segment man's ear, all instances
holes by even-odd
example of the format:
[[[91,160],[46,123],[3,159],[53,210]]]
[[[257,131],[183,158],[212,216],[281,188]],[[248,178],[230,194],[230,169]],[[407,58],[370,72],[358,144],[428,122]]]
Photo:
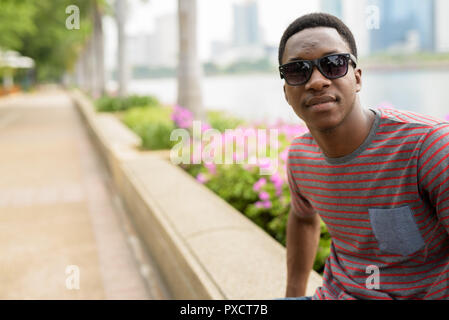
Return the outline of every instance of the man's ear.
[[[354,72],[355,72],[356,86],[356,92],[360,92],[362,88],[362,70],[360,68],[356,68]]]
[[[288,104],[289,101],[288,100],[287,92],[286,94],[285,83],[283,87],[284,92],[284,96]]]

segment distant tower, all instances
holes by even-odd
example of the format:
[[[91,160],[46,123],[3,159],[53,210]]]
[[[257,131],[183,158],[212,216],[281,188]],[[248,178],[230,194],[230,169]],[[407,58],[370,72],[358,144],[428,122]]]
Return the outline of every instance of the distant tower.
[[[419,51],[425,50],[428,51],[435,51],[435,0],[369,0],[368,3],[379,7],[381,14],[380,29],[371,31],[371,47],[373,52],[396,49],[400,50]]]
[[[234,24],[233,33],[233,44],[236,46],[241,46],[256,45],[261,44],[260,28],[259,24],[258,13],[258,5],[256,1],[252,0],[248,0],[240,4],[234,4],[233,7]]]
[[[447,19],[447,15],[449,12],[449,1],[445,0],[435,0],[435,26],[434,24],[435,31],[435,48],[437,52],[449,52],[449,19]]]
[[[329,13],[341,19],[349,28],[352,32],[355,38],[359,56],[363,56],[369,54],[369,32],[366,26],[366,12],[367,0],[320,0],[320,8],[321,12]]]

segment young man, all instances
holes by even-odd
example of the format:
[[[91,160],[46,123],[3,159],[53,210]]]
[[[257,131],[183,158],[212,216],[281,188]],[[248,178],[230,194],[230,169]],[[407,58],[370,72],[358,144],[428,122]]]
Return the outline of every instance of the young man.
[[[357,63],[357,48],[351,31],[336,17],[325,14],[311,14],[300,17],[287,28],[280,43],[279,53],[280,73],[285,82],[284,89],[285,97],[295,112],[307,125],[309,132],[295,139],[289,148],[288,175],[292,199],[287,228],[287,297],[304,297],[308,276],[312,268],[318,244],[321,218],[326,225],[332,238],[330,257],[326,261],[322,286],[316,290],[313,299],[448,299],[449,293],[449,124],[431,117],[394,109],[366,109],[361,106],[358,94],[362,86],[362,72]]]

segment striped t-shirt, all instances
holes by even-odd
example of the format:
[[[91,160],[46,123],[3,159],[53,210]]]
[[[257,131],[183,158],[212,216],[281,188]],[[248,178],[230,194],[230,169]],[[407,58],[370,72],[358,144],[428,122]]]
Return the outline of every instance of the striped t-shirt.
[[[332,239],[330,255],[326,261],[322,285],[316,291],[312,299],[449,299],[449,123],[412,112],[389,108],[369,109],[377,115],[367,139],[352,153],[340,158],[329,158],[324,155],[309,132],[297,138],[290,145],[287,170],[290,189],[292,196],[292,213],[302,216],[318,214],[327,227]]]

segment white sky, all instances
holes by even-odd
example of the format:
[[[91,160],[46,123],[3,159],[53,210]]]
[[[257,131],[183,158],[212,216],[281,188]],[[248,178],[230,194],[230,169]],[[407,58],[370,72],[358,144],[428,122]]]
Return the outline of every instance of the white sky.
[[[198,40],[200,59],[204,61],[209,58],[211,41],[217,40],[222,41],[230,41],[233,23],[232,8],[232,4],[241,2],[246,0],[197,0],[198,12]],[[284,30],[288,24],[301,15],[310,12],[317,11],[319,7],[319,0],[257,0],[259,12],[259,23],[263,31],[265,42],[270,45],[277,46]],[[129,15],[126,32],[129,34],[135,34],[146,31],[151,32],[154,27],[154,22],[156,17],[168,13],[176,13],[177,7],[177,0],[128,0],[130,5]],[[107,24],[107,28],[111,24]]]

